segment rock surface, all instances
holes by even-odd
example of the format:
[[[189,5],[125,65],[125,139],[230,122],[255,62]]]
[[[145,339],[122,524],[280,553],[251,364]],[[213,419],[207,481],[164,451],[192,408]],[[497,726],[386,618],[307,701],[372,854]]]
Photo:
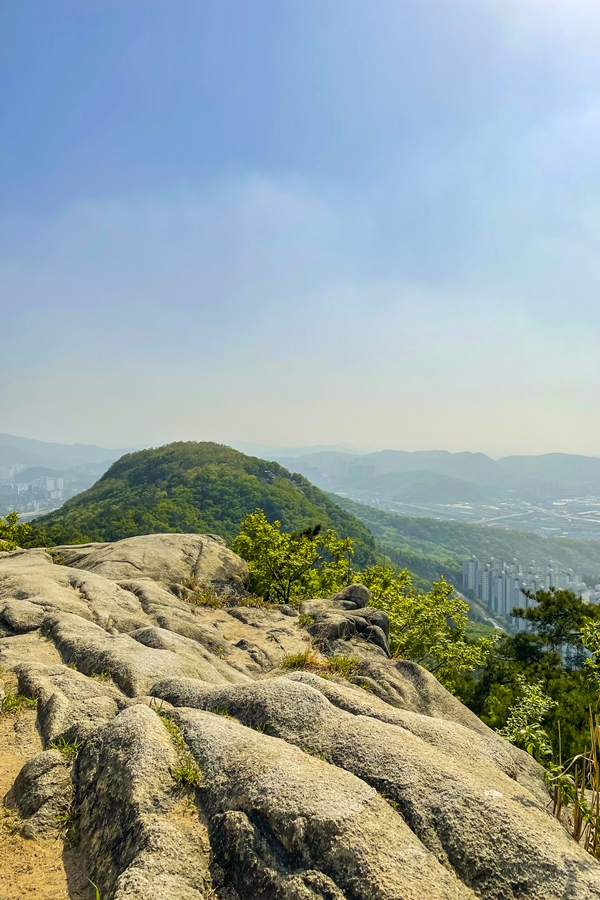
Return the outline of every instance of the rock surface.
[[[253,900],[256,896],[272,900],[458,900],[479,897],[489,900],[589,900],[600,897],[600,868],[549,814],[549,800],[537,763],[489,730],[417,664],[389,659],[387,618],[369,605],[367,589],[356,585],[327,600],[306,601],[301,608],[260,606],[244,595],[246,565],[211,535],[151,535],[117,542],[0,554],[0,666],[16,674],[20,693],[37,700],[38,729],[45,749],[27,761],[3,802],[21,816],[23,834],[35,839],[67,823],[77,838],[77,852],[104,900]],[[319,676],[329,656],[351,657],[350,677]],[[314,651],[312,671],[290,669],[309,647]]]

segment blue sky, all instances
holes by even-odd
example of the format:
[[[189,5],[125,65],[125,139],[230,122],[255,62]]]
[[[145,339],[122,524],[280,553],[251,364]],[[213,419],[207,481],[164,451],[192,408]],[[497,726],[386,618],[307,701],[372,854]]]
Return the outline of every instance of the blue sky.
[[[375,448],[481,450],[493,455],[557,451],[600,455],[600,10],[597,0],[350,0],[21,0],[0,5],[0,320],[2,329],[0,431],[44,439],[121,446],[189,439],[239,440],[276,445],[351,443]]]

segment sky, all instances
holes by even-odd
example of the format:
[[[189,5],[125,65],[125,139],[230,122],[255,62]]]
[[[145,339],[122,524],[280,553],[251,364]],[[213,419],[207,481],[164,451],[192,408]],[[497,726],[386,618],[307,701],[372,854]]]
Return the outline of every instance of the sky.
[[[242,441],[280,446],[348,443],[367,448],[474,450],[496,455],[561,451],[600,456],[600,2],[594,0],[86,0],[0,2],[0,431],[44,440],[124,447],[188,440]]]

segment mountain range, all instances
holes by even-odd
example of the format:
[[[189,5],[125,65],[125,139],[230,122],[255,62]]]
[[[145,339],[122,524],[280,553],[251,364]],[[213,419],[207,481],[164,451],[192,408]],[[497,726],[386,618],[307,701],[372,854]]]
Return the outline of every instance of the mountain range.
[[[294,457],[276,456],[278,463],[302,474],[320,487],[337,492],[364,490],[387,495],[392,499],[413,502],[453,503],[518,498],[531,501],[550,500],[581,495],[600,494],[600,458],[554,453],[537,456],[510,456],[495,460],[483,453],[436,451],[421,451],[413,452],[386,450],[364,454],[334,451],[316,452]]]
[[[97,464],[106,463],[104,471],[109,464],[129,451],[127,448],[110,449],[84,444],[64,444],[47,442],[0,433],[0,468],[17,466],[38,467],[60,471],[82,466]]]

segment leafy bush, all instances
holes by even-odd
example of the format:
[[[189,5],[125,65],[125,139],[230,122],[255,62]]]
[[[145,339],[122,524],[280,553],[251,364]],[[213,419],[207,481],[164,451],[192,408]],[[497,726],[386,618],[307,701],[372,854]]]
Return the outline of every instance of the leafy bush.
[[[12,551],[20,547],[24,546],[32,530],[32,526],[26,523],[19,523],[19,517],[17,511],[9,512],[5,517],[0,517],[0,552]]]
[[[492,639],[484,638],[474,642],[466,640],[468,605],[455,594],[454,587],[443,579],[434,582],[430,591],[422,594],[413,588],[410,573],[406,569],[396,572],[383,566],[372,566],[354,575],[354,580],[366,585],[371,591],[370,604],[386,612],[390,622],[390,648],[394,657],[414,660],[435,674],[439,681],[451,690],[456,690],[460,674],[472,671],[483,664],[493,644]]]
[[[498,733],[517,746],[525,750],[539,762],[544,764],[552,757],[552,749],[547,731],[542,727],[542,722],[550,710],[558,704],[544,693],[541,681],[532,682],[528,683],[522,674],[516,678],[519,689],[519,696],[514,705],[510,708],[507,723]]]
[[[233,542],[233,550],[247,561],[250,573],[250,588],[268,601],[287,603],[295,597],[311,597],[333,593],[350,580],[350,563],[354,552],[351,538],[339,539],[333,530],[329,529],[323,533],[320,525],[305,529],[301,532],[289,533],[282,531],[280,521],[270,524],[263,511],[259,509],[244,520],[239,534]]]
[[[395,571],[382,565],[371,565],[362,570],[352,570],[353,545],[351,539],[339,539],[331,528],[324,534],[316,528],[290,534],[282,531],[278,521],[271,524],[260,509],[245,519],[232,547],[248,562],[253,590],[271,600],[288,603],[292,599],[331,595],[350,583],[362,583],[371,590],[371,605],[386,612],[390,622],[390,645],[393,656],[415,660],[433,672],[446,687],[455,691],[461,675],[482,665],[493,643],[489,637],[474,641],[466,639],[468,605],[457,596],[452,585],[442,579],[434,583],[430,591],[423,593],[414,590],[409,570]],[[308,662],[299,655],[284,659],[283,666],[291,668],[307,668]]]

